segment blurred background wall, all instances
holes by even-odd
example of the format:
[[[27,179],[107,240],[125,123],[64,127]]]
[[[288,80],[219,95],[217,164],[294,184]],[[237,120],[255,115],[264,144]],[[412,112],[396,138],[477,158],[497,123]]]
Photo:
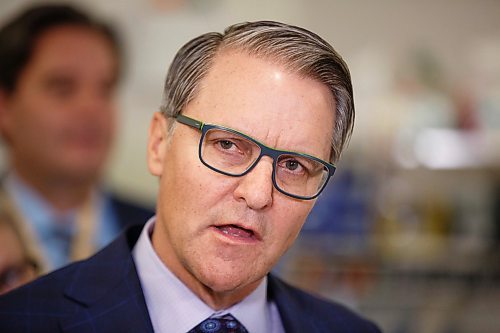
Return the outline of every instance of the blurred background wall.
[[[244,1],[222,0],[135,0],[125,1],[67,0],[109,20],[119,28],[125,44],[127,68],[119,99],[122,116],[116,149],[108,169],[107,184],[145,202],[154,202],[157,181],[148,174],[145,163],[145,150],[149,120],[160,104],[164,76],[176,50],[188,40],[206,31],[220,31],[232,23],[264,19],[278,20],[306,27],[328,40],[343,56],[351,68],[357,111],[355,132],[332,183],[319,200],[297,243],[277,267],[277,271],[288,280],[328,297],[338,299],[376,320],[386,332],[500,332],[500,0],[383,1],[307,0]],[[34,1],[0,0],[0,21]]]

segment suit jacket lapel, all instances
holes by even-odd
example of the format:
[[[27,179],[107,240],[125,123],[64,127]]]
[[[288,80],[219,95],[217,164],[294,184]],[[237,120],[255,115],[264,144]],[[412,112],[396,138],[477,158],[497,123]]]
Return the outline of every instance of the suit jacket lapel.
[[[75,272],[72,279],[65,288],[65,295],[69,301],[76,305],[77,309],[74,315],[60,320],[61,329],[65,332],[153,332],[152,326],[140,283],[131,254],[131,250],[141,232],[141,226],[130,229],[120,237],[94,257],[82,263]]]
[[[313,326],[304,316],[304,312],[303,305],[299,303],[296,297],[293,297],[292,293],[289,287],[276,277],[269,273],[268,278],[268,299],[272,299],[277,305],[283,326],[287,333],[294,333],[309,332]]]

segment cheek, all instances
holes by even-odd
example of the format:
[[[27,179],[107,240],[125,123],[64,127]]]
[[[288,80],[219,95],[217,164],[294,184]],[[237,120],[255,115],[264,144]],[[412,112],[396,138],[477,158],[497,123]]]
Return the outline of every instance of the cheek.
[[[271,243],[275,239],[275,245],[280,248],[279,252],[284,253],[293,243],[297,237],[307,217],[313,206],[313,202],[295,202],[290,206],[290,202],[284,203],[278,207],[279,204],[275,202],[276,208],[274,221],[276,221],[271,238]]]
[[[203,216],[203,212],[208,208],[207,202],[214,194],[218,185],[214,182],[210,181],[211,177],[207,172],[206,167],[202,165],[197,156],[188,150],[167,149],[164,165],[160,179],[160,194],[162,198],[165,211],[168,214],[180,215],[187,218],[189,215],[196,216]]]
[[[237,178],[230,177],[217,173],[203,165],[199,159],[196,150],[196,154],[191,154],[190,158],[178,163],[172,171],[177,174],[176,179],[169,179],[177,183],[175,186],[177,189],[182,188],[183,193],[187,196],[187,202],[191,202],[194,207],[208,209],[215,206],[225,198],[231,191]]]
[[[7,129],[8,135],[13,141],[14,145],[19,144],[23,146],[26,144],[30,146],[35,145],[41,145],[45,142],[50,141],[50,138],[54,136],[54,122],[50,114],[46,112],[39,112],[40,109],[36,110],[37,106],[24,103],[18,105],[14,108],[10,110],[14,115]]]
[[[66,121],[65,116],[58,115],[57,110],[44,110],[38,109],[39,112],[33,113],[30,119],[25,119],[25,124],[30,127],[33,132],[33,136],[36,136],[40,142],[46,142],[60,147],[64,142],[64,132],[68,127],[68,121]]]
[[[66,118],[70,117],[67,110],[63,110],[49,103],[45,103],[42,99],[36,99],[28,100],[19,106],[19,119],[18,123],[27,127],[38,128],[42,131],[45,130],[57,130],[61,123],[66,122]]]

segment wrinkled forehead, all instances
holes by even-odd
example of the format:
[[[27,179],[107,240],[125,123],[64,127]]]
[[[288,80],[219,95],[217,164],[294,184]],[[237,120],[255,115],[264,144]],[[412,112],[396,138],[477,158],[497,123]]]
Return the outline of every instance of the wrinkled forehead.
[[[315,156],[321,155],[321,159],[328,159],[333,131],[335,102],[327,86],[315,80],[292,72],[278,62],[232,50],[223,52],[216,56],[207,74],[200,83],[197,95],[184,111],[205,122],[226,126],[251,136],[272,147],[308,153]]]
[[[313,56],[311,54],[307,54],[299,48],[281,48],[273,49],[272,47],[254,48],[247,47],[244,45],[225,45],[223,42],[217,52],[213,61],[217,60],[218,57],[224,57],[231,54],[244,54],[251,58],[259,59],[268,63],[276,65],[289,74],[293,74],[305,79],[315,80],[319,83],[323,83],[320,77],[320,73],[315,72],[314,60],[312,60]],[[325,87],[329,88],[326,84]]]

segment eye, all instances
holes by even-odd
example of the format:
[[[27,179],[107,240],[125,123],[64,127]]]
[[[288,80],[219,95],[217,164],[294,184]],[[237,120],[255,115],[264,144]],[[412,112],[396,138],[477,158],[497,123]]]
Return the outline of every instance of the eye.
[[[226,140],[221,140],[218,142],[221,148],[225,150],[228,150],[234,147],[235,145],[232,141]]]
[[[294,171],[301,166],[299,162],[295,160],[288,160],[285,162],[285,166],[288,170],[293,171]]]
[[[281,161],[279,164],[282,169],[290,174],[293,174],[297,175],[302,174],[308,171],[306,167],[298,160],[294,158],[288,158],[288,159]]]

